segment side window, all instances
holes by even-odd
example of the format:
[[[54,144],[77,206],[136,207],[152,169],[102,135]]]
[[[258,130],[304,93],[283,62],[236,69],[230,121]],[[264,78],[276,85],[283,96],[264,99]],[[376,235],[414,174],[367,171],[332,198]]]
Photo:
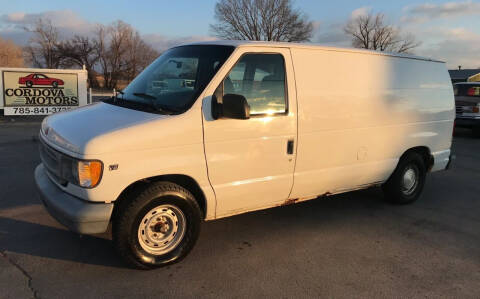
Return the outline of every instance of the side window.
[[[261,114],[269,114],[282,113],[286,112],[285,83],[285,69],[283,56],[279,54],[245,54],[237,63],[225,79],[223,86],[224,90],[223,94],[236,94],[243,95],[250,106],[250,115]]]

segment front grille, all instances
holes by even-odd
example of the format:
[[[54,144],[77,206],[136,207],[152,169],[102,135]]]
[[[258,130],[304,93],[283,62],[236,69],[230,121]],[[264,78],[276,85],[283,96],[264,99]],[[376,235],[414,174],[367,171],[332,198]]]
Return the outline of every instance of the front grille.
[[[462,114],[464,110],[462,106],[456,106],[456,114]]]
[[[62,179],[61,173],[61,169],[62,163],[61,164],[63,154],[55,150],[46,144],[40,139],[39,147],[40,157],[41,161],[53,180],[62,185],[66,185],[66,180]]]

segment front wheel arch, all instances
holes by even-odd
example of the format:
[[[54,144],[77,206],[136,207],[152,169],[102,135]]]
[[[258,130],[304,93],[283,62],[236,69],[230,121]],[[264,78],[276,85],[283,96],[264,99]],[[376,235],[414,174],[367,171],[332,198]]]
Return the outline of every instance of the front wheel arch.
[[[134,182],[125,188],[114,202],[114,208],[112,218],[114,217],[116,212],[121,205],[130,198],[136,194],[140,192],[150,184],[152,183],[161,181],[166,182],[170,182],[178,185],[186,189],[191,192],[198,204],[201,210],[203,219],[205,219],[207,214],[207,202],[206,197],[196,180],[191,177],[187,175],[177,174],[169,174],[167,175],[162,175],[141,179]]]

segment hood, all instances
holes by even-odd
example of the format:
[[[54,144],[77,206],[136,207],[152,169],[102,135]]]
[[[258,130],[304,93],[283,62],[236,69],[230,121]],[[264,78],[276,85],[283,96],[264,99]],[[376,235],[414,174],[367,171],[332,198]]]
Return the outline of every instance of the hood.
[[[171,116],[149,113],[125,108],[103,103],[98,103],[66,112],[55,114],[47,118],[44,125],[48,128],[48,140],[69,151],[81,154],[88,154],[103,153],[116,150],[121,150],[122,143],[127,140],[132,144],[132,137],[136,141],[144,134],[137,134],[143,130],[135,130],[137,136],[128,136],[128,133],[117,135],[121,132],[127,132],[132,130],[130,128],[158,122],[168,118],[173,118]]]

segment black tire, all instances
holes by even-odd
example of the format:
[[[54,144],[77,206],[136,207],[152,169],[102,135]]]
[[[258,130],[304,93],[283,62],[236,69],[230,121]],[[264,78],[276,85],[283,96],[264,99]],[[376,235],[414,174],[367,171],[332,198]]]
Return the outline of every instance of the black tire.
[[[57,88],[58,86],[58,82],[54,81],[53,83],[52,81],[52,86],[53,88]]]
[[[198,238],[200,230],[202,215],[201,211],[193,195],[186,189],[176,184],[168,182],[156,182],[139,191],[130,193],[129,198],[123,198],[115,212],[112,228],[112,235],[114,244],[120,256],[131,266],[135,268],[147,270],[164,266],[177,262],[184,258],[192,249]],[[153,254],[145,250],[140,243],[140,223],[148,213],[160,205],[168,205],[176,207],[182,211],[186,221],[186,227],[184,231],[183,237],[176,246],[170,251],[160,255]]]
[[[32,87],[33,86],[33,82],[31,81],[26,81],[26,86],[28,87]]]
[[[396,204],[408,204],[417,200],[421,194],[422,191],[425,184],[426,174],[426,169],[424,160],[421,155],[415,152],[407,152],[400,160],[394,172],[382,187],[386,201]],[[404,181],[404,177],[408,169],[410,169],[416,173],[416,182],[412,187],[407,189]]]

